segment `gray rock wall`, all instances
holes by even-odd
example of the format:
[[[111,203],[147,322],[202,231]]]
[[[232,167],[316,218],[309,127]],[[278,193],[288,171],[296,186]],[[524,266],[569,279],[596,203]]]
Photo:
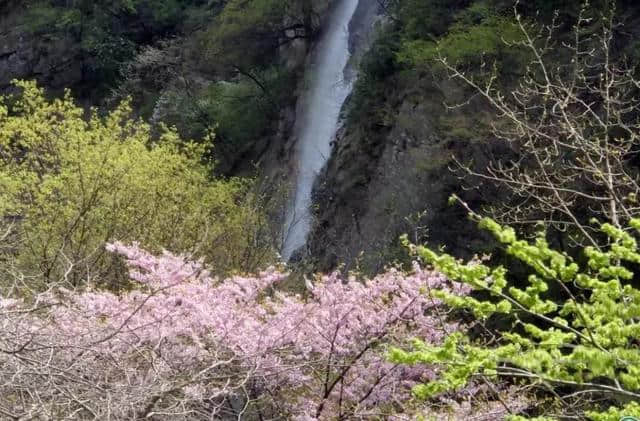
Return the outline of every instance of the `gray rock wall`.
[[[81,58],[77,56],[77,49],[73,49],[73,40],[63,35],[55,37],[46,37],[35,34],[25,25],[19,23],[21,15],[25,13],[24,9],[15,3],[13,6],[6,7],[5,12],[0,17],[0,92],[5,91],[9,88],[12,79],[36,79],[43,85],[55,90],[73,86],[81,82],[83,78],[83,68]]]
[[[456,86],[428,75],[404,80],[395,77],[389,79],[387,89],[374,109],[350,118],[337,140],[336,148],[328,164],[324,178],[316,187],[317,220],[310,242],[311,254],[316,260],[317,269],[323,271],[332,270],[342,265],[345,270],[358,269],[371,273],[381,271],[385,265],[397,259],[406,259],[406,252],[397,239],[407,233],[413,242],[427,243],[435,247],[445,245],[463,257],[486,246],[478,240],[487,238],[469,222],[462,208],[448,206],[447,199],[453,193],[461,194],[472,203],[489,198],[494,194],[490,189],[463,191],[460,179],[448,169],[453,166],[452,156],[474,161],[483,166],[495,145],[488,144],[479,131],[474,132],[475,119],[482,115],[483,104],[476,104],[477,115],[468,118],[463,112],[447,112],[442,102],[464,98],[464,93]]]

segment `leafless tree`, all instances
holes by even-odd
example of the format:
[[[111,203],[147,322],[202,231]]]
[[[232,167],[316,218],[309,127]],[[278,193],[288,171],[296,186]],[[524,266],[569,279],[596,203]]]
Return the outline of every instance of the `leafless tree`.
[[[503,186],[513,196],[508,205],[489,208],[493,217],[506,224],[542,224],[568,233],[573,241],[598,247],[601,243],[590,220],[609,221],[617,227],[624,227],[628,220],[640,214],[638,174],[631,161],[637,157],[640,134],[640,101],[637,96],[640,82],[621,57],[615,57],[614,36],[620,25],[615,22],[615,8],[608,9],[596,19],[587,17],[595,13],[586,2],[578,16],[569,39],[562,32],[557,13],[551,23],[544,25],[528,22],[518,11],[520,6],[516,2],[514,9],[516,23],[522,34],[521,40],[507,44],[525,50],[531,59],[522,78],[511,92],[504,92],[497,75],[497,65],[481,76],[462,69],[442,56],[438,59],[453,78],[462,81],[496,110],[498,118],[493,123],[493,135],[510,145],[514,158],[493,160],[487,168],[475,168],[472,163],[457,161],[459,169],[467,176]]]

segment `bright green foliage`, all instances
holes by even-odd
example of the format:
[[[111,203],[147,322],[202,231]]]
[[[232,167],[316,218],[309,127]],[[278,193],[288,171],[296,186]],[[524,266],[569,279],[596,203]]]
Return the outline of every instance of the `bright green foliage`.
[[[587,412],[588,417],[594,421],[617,421],[621,420],[624,416],[640,416],[640,403],[636,402],[632,402],[621,408],[611,407],[605,412],[597,413],[599,412]]]
[[[432,346],[416,340],[410,352],[398,349],[392,350],[390,357],[394,362],[407,364],[434,363],[444,366],[439,380],[415,388],[416,397],[426,398],[442,392],[459,389],[476,376],[519,378],[551,388],[562,385],[577,392],[585,388],[610,402],[621,402],[602,414],[602,408],[594,404],[584,409],[591,420],[618,420],[621,414],[640,416],[640,406],[635,402],[624,407],[626,401],[640,400],[640,348],[637,341],[640,336],[640,291],[628,283],[635,277],[627,265],[640,262],[640,253],[634,236],[609,224],[602,225],[602,232],[610,238],[612,244],[605,251],[587,247],[584,251],[588,262],[582,268],[565,254],[552,249],[541,234],[533,243],[518,239],[513,229],[501,226],[491,219],[481,219],[480,226],[493,234],[509,255],[526,264],[531,271],[524,288],[513,286],[507,279],[507,270],[502,266],[493,268],[474,261],[464,264],[448,255],[436,253],[424,247],[413,248],[421,258],[452,279],[463,282],[491,297],[487,299],[455,296],[441,291],[434,293],[452,307],[470,310],[481,320],[500,313],[514,319],[513,329],[502,333],[500,343],[488,347],[457,334],[451,336],[440,346]],[[633,220],[630,225],[638,234],[640,220]],[[552,296],[548,291],[552,285],[562,291]]]
[[[136,241],[155,250],[166,249],[179,252],[194,251],[208,258],[220,272],[236,269],[253,270],[269,256],[254,234],[264,223],[262,214],[242,200],[250,184],[239,179],[213,180],[209,177],[210,168],[203,163],[202,147],[180,140],[174,131],[168,130],[156,141],[151,141],[149,125],[131,119],[128,103],[123,103],[103,119],[94,111],[87,120],[83,110],[75,105],[68,94],[62,99],[48,102],[33,82],[17,82],[23,93],[19,98],[0,100],[0,214],[18,219],[20,242],[16,258],[24,268],[38,268],[49,279],[58,279],[70,262],[74,263],[73,282],[114,274],[113,264],[103,250],[107,240]]]

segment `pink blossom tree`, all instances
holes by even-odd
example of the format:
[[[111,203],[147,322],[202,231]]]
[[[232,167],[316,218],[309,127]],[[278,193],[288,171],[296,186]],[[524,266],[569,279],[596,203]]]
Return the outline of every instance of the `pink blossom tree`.
[[[393,269],[370,280],[344,279],[337,274],[317,278],[307,296],[285,294],[275,287],[287,274],[271,269],[252,277],[238,276],[220,281],[212,278],[201,264],[167,252],[157,257],[137,247],[114,243],[108,249],[125,256],[135,288],[119,294],[88,288],[84,291],[52,290],[27,300],[0,299],[0,417],[19,419],[24,416],[48,419],[268,419],[278,418],[304,420],[358,418],[388,418],[403,411],[408,416],[411,387],[435,377],[434,369],[426,365],[410,367],[393,365],[385,357],[388,344],[401,345],[414,336],[436,343],[459,326],[448,318],[441,303],[430,295],[430,288],[443,288],[458,294],[467,294],[469,289],[416,265],[409,275]]]

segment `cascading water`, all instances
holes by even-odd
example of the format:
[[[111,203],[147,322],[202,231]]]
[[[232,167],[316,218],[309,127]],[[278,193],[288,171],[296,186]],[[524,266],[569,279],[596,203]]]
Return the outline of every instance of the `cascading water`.
[[[353,82],[345,77],[345,71],[350,56],[349,49],[349,25],[360,0],[337,0],[338,2],[331,15],[328,24],[315,48],[308,74],[310,84],[299,105],[295,133],[297,137],[296,157],[295,189],[287,210],[284,229],[284,242],[281,254],[284,260],[288,261],[296,250],[305,245],[312,223],[312,189],[315,180],[329,158],[331,151],[331,143],[337,132],[340,111],[352,88]]]

